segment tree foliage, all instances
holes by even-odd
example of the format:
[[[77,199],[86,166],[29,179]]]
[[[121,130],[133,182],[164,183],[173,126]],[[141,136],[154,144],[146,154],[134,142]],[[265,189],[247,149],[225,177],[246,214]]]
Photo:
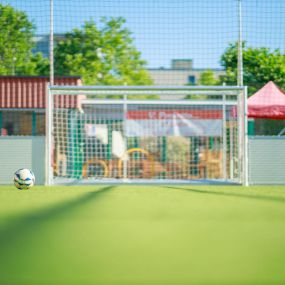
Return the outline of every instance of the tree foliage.
[[[29,20],[27,16],[23,11],[19,11],[9,5],[0,4],[0,75],[36,75],[40,74],[43,75],[48,72],[48,59],[43,58],[42,54],[32,54],[32,49],[34,46],[33,38],[35,30],[35,26]]]
[[[145,68],[146,62],[141,59],[141,54],[135,47],[129,30],[124,27],[125,20],[122,18],[102,18],[98,25],[92,20],[85,22],[82,28],[77,28],[65,34],[65,38],[56,45],[55,52],[55,73],[58,75],[78,75],[82,76],[84,84],[117,85],[150,85],[152,82]]]
[[[215,75],[213,71],[209,69],[204,71],[200,74],[199,85],[212,86],[214,86],[218,84],[219,82],[219,80],[215,78]]]
[[[247,47],[245,43],[243,45],[243,53],[244,85],[249,86],[249,94],[251,95],[259,89],[269,81],[271,80],[273,81],[282,88],[285,88],[285,54],[278,49],[274,50],[269,50],[271,49],[263,47],[259,48]],[[237,85],[237,44],[230,44],[221,58],[221,63],[226,71],[226,75],[222,79],[222,81],[229,85]]]

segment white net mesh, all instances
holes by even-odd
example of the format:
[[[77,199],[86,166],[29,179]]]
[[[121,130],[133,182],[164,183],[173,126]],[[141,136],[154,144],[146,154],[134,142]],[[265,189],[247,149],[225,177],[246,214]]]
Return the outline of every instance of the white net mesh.
[[[163,94],[154,95],[156,91],[141,90],[140,94],[127,88],[124,95],[106,87],[101,96],[99,91],[89,91],[85,98],[79,101],[76,108],[61,104],[55,104],[51,111],[52,119],[52,159],[53,171],[52,175],[57,182],[61,179],[87,181],[118,181],[127,179],[131,181],[141,180],[156,181],[196,180],[203,181],[209,181],[214,180],[239,182],[241,178],[241,167],[239,159],[241,152],[239,145],[239,130],[238,113],[237,103],[239,91],[231,92],[203,91],[203,95],[184,90],[184,95],[179,91],[173,92],[164,87]],[[82,91],[66,91],[53,89],[51,93],[57,103],[64,93],[74,97],[76,93],[82,98]]]

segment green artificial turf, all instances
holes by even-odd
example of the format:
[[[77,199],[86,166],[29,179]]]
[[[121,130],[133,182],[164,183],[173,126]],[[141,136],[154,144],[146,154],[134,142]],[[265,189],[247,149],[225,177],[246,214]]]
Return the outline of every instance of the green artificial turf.
[[[249,284],[285,284],[285,187],[274,186],[250,187],[246,188],[237,186],[195,186],[191,185],[147,186],[130,185],[126,186],[103,186],[35,187],[30,190],[20,191],[11,186],[0,187],[0,284],[55,285],[79,284],[106,285],[158,285]]]

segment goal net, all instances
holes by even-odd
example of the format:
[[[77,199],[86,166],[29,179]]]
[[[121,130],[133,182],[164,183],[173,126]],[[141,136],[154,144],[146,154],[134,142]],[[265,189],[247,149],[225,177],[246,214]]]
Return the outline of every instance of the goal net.
[[[73,183],[124,182],[158,182],[169,183],[173,182],[202,183],[246,183],[246,135],[245,96],[246,90],[242,87],[217,86],[213,87],[203,86],[167,87],[143,86],[50,86],[49,90],[47,114],[47,184]]]

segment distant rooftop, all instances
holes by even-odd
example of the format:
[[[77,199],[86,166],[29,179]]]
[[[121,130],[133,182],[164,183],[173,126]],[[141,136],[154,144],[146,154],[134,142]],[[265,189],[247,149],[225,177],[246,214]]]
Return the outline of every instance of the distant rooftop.
[[[193,69],[193,60],[191,59],[173,59],[171,62],[171,68],[177,70],[189,70]]]
[[[166,67],[152,68],[148,68],[148,70],[174,71],[199,71],[211,70],[216,71],[222,71],[225,69],[221,68],[194,68],[193,65],[193,59],[172,59],[171,62],[171,66],[170,68]]]

